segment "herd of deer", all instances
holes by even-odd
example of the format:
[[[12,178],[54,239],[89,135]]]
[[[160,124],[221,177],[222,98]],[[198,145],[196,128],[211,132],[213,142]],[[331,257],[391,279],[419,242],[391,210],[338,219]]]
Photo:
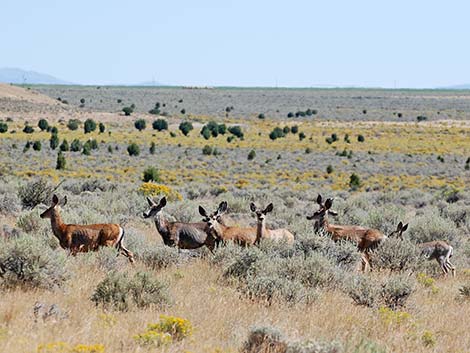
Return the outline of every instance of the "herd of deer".
[[[146,197],[150,208],[143,213],[144,218],[153,218],[157,229],[166,246],[173,246],[183,249],[194,249],[206,246],[212,253],[216,246],[230,241],[243,246],[257,245],[262,239],[269,239],[294,244],[295,236],[288,229],[267,229],[266,224],[266,215],[273,211],[273,203],[269,204],[264,210],[257,208],[254,203],[250,203],[250,209],[257,217],[257,226],[244,228],[227,226],[221,217],[227,212],[228,205],[226,201],[220,203],[216,211],[210,214],[200,205],[199,212],[203,218],[202,222],[195,223],[169,222],[162,214],[162,210],[168,202],[164,196],[157,204],[152,198]],[[86,225],[64,224],[61,218],[59,208],[59,198],[54,194],[51,206],[39,216],[43,218],[50,218],[53,233],[57,237],[62,248],[68,250],[73,255],[79,252],[94,251],[103,246],[114,246],[121,253],[128,258],[130,262],[134,262],[134,256],[123,244],[124,230],[119,224],[100,224]],[[331,235],[334,241],[345,239],[355,243],[362,255],[362,271],[367,271],[370,267],[370,253],[387,237],[378,230],[358,226],[329,224],[328,215],[334,216],[338,214],[331,209],[334,200],[330,198],[323,202],[320,194],[317,199],[319,208],[313,215],[306,218],[315,221],[314,226],[315,231],[323,231]],[[446,277],[450,270],[455,277],[455,266],[449,261],[453,253],[453,247],[443,241],[431,241],[419,245],[422,254],[431,260],[435,258]],[[404,225],[400,222],[395,231],[388,236],[402,239],[403,233],[408,228],[408,224]],[[67,201],[66,196],[60,204],[65,205]]]

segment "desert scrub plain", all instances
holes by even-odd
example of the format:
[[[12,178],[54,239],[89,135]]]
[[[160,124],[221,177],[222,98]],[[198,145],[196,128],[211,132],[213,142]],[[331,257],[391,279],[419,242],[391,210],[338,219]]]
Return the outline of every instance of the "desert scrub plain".
[[[372,352],[470,352],[470,194],[466,188],[470,180],[470,109],[468,92],[345,90],[272,90],[76,87],[41,86],[25,89],[24,96],[9,96],[0,100],[1,132],[0,246],[0,351],[5,352]],[[248,249],[228,245],[210,253],[206,248],[191,252],[165,247],[152,222],[141,217],[147,206],[145,195],[169,198],[164,215],[184,222],[200,221],[199,204],[212,212],[223,199],[229,203],[227,223],[241,226],[256,225],[248,204],[252,201],[263,207],[273,201],[275,211],[267,216],[268,227],[286,227],[297,235],[294,245],[265,243]],[[69,198],[61,213],[66,223],[86,224],[102,222],[121,223],[126,230],[125,244],[137,257],[134,267],[111,248],[72,257],[60,248],[48,221],[38,217],[49,205],[53,193]],[[318,194],[334,198],[335,224],[356,224],[376,228],[389,235],[400,221],[410,224],[403,240],[389,238],[372,255],[373,272],[365,274],[357,272],[360,256],[351,243],[333,243],[326,234],[313,232],[313,224],[304,217],[319,209],[315,201]],[[437,264],[420,258],[417,244],[438,238],[453,245],[457,277],[443,279]],[[179,128],[182,121],[191,122],[193,128],[186,137]],[[36,89],[48,95],[40,101],[27,99]],[[167,124],[156,124],[162,131],[152,128],[156,119],[164,119]],[[129,117],[121,109],[135,104]],[[66,164],[58,163],[59,150]],[[158,115],[147,112],[157,108]]]

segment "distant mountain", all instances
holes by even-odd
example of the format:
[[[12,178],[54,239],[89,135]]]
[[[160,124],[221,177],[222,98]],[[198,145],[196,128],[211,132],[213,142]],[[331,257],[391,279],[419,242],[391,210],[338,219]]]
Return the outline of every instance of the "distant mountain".
[[[21,84],[62,84],[66,85],[71,83],[46,74],[40,73],[33,71],[28,71],[16,68],[0,68],[0,82],[6,83]]]
[[[462,85],[457,85],[445,87],[441,87],[440,89],[445,89],[454,90],[452,89],[459,90],[463,90],[470,89],[470,84],[460,84]]]

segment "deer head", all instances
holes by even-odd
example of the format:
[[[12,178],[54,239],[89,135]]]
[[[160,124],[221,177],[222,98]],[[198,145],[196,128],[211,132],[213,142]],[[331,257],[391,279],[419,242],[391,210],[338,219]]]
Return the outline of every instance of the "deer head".
[[[154,216],[157,214],[166,206],[167,202],[166,197],[163,197],[158,204],[154,202],[154,200],[149,197],[147,197],[147,201],[150,207],[149,209],[143,212],[143,217],[145,218],[149,218]]]
[[[268,213],[273,211],[273,204],[271,203],[263,210],[257,208],[255,204],[252,201],[250,204],[250,210],[255,213],[257,218],[258,222],[262,222],[265,218],[267,214]]]
[[[212,214],[208,214],[206,210],[201,206],[199,206],[199,212],[202,217],[203,217],[203,221],[207,223],[210,229],[215,231],[218,234],[220,231],[220,226],[222,223],[221,217],[227,210],[228,205],[226,201],[222,201],[219,205],[218,209],[213,213]]]
[[[40,215],[40,218],[44,219],[45,218],[52,218],[56,216],[58,214],[60,203],[58,196],[54,194],[52,198],[52,203],[50,207]],[[67,198],[66,195],[61,203],[63,207],[64,206],[65,206],[67,202]]]
[[[314,212],[314,215],[305,217],[309,220],[318,220],[323,219],[329,215],[336,216],[339,214],[335,211],[331,210],[331,207],[333,202],[333,198],[328,198],[323,204],[323,200],[321,195],[318,195],[317,199],[317,203],[320,207],[318,211]]]
[[[403,233],[408,229],[408,224],[402,225],[404,224],[400,221],[397,227],[397,229],[390,234],[389,237],[397,237],[400,239],[404,238],[403,237]]]

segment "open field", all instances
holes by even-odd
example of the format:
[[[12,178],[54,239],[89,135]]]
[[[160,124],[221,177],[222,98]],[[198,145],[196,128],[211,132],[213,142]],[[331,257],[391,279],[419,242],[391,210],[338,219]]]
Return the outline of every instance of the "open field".
[[[41,101],[28,99],[31,89],[0,98],[0,119],[9,129],[0,135],[0,289],[0,352],[239,352],[253,327],[268,327],[282,331],[289,352],[470,352],[470,200],[470,91],[212,89],[37,86]],[[200,204],[212,213],[223,199],[229,202],[228,224],[251,227],[257,223],[249,208],[250,200],[263,207],[273,201],[275,211],[266,218],[269,227],[285,227],[296,234],[295,245],[262,243],[260,248],[240,249],[234,246],[218,249],[214,255],[205,249],[188,253],[165,247],[152,221],[141,216],[147,208],[146,193],[158,199],[165,195],[170,198],[164,214],[185,222],[202,220],[197,208]],[[70,257],[59,247],[49,221],[38,217],[50,204],[50,194],[29,210],[24,195],[35,194],[38,179],[45,190],[61,183],[55,193],[69,198],[62,210],[64,222],[83,224],[115,222],[126,228],[125,243],[138,259],[134,267],[112,249]],[[325,197],[335,197],[336,223],[372,227],[390,235],[400,221],[410,224],[404,240],[388,239],[376,250],[372,273],[358,274],[359,254],[350,243],[334,243],[323,233],[317,234],[306,217],[318,209],[315,201],[319,192]],[[160,313],[188,319],[193,327],[185,338],[172,337],[172,342],[157,347],[157,339],[140,340],[134,337],[144,332],[147,325],[159,322]],[[433,240],[444,240],[453,246],[457,277],[443,279],[436,262],[420,259],[416,244]],[[139,299],[143,307],[119,295],[142,290],[134,275],[144,272],[165,289],[158,304],[150,296]],[[117,294],[106,304],[92,301],[99,283],[115,270]],[[243,139],[228,131],[206,140],[199,131],[211,121],[242,129]],[[56,169],[59,147],[64,142],[80,141],[81,147],[75,152],[64,150],[66,169]],[[34,303],[57,304],[62,314],[33,316]],[[57,129],[59,146],[50,148],[51,132],[37,127],[41,117]],[[158,169],[157,182],[144,184],[141,176],[149,166]],[[104,131],[83,132],[86,118],[104,123]],[[195,128],[185,137],[178,127],[182,121],[190,121]],[[317,114],[287,118],[287,113],[311,108]],[[166,119],[169,128],[159,131],[151,128],[155,119]],[[268,136],[276,127],[287,128],[284,136],[274,140]],[[148,114],[158,101],[166,117]],[[134,142],[140,149],[140,154],[132,157],[126,149]],[[138,118],[146,120],[146,128],[139,132],[133,125]],[[120,109],[135,103],[132,116],[124,116]],[[72,118],[80,121],[76,131],[67,126]],[[129,276],[131,290],[118,290]],[[93,139],[95,146],[85,153],[83,145]],[[218,151],[209,155],[202,152],[205,145]],[[304,347],[309,340],[317,342],[317,349]],[[24,132],[25,124],[34,128],[34,132]],[[123,302],[130,305],[123,311],[118,309]],[[355,184],[350,178],[353,174],[360,178]],[[418,122],[416,116],[425,116],[429,119]],[[57,103],[57,96],[69,104]]]

